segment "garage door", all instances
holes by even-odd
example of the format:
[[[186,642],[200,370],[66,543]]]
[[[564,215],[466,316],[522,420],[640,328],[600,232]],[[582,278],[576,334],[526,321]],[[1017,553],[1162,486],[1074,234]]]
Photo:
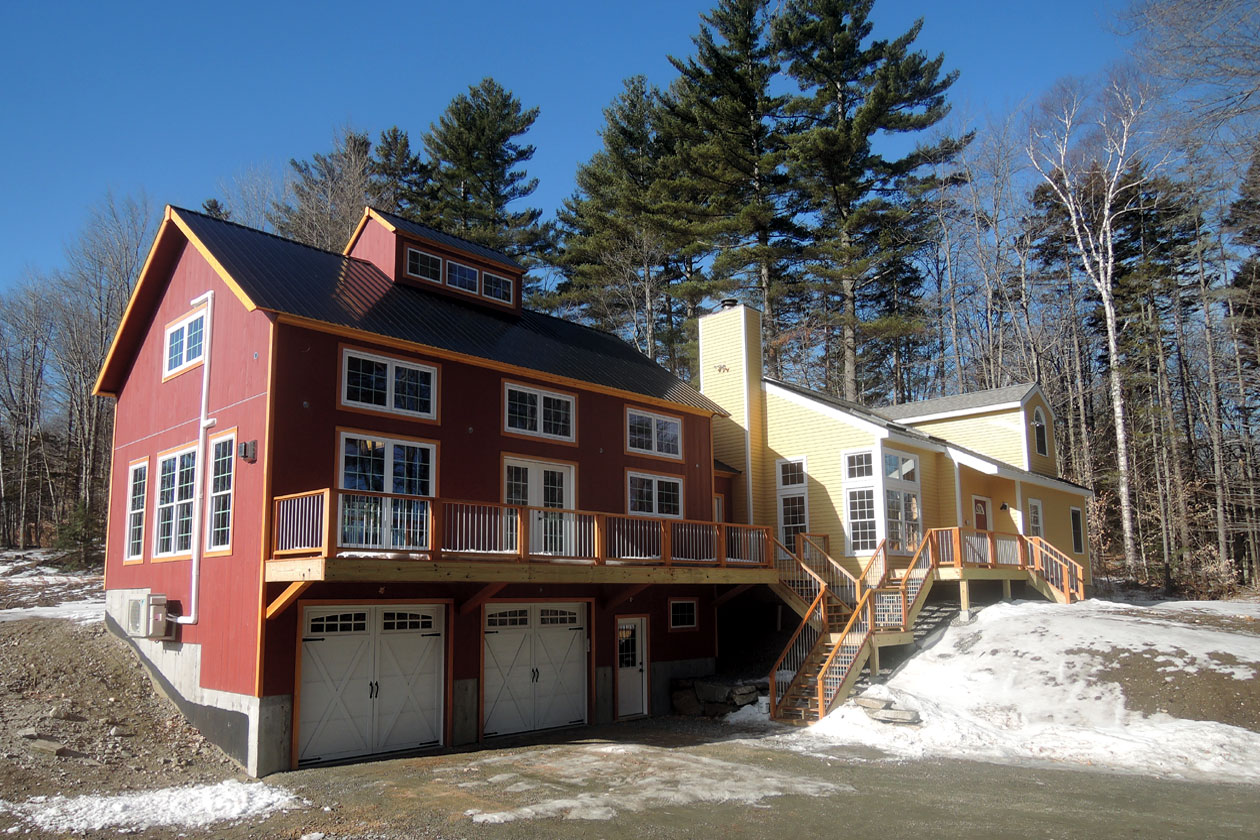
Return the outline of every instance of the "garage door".
[[[484,680],[484,734],[488,736],[585,723],[587,719],[587,665],[586,604],[552,602],[533,604],[500,604],[487,606],[485,611]]]
[[[299,762],[312,762],[441,744],[443,712],[444,636],[444,607],[437,604],[306,608],[304,615],[299,724]]]

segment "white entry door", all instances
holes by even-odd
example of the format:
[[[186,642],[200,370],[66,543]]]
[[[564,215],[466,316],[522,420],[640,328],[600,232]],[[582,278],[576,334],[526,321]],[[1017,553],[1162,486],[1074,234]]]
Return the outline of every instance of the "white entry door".
[[[529,553],[536,555],[572,556],[573,552],[575,523],[572,516],[559,512],[563,509],[571,510],[575,507],[573,469],[570,465],[505,458],[504,493],[505,504],[524,507],[551,509],[556,511],[533,510],[528,513]]]
[[[586,605],[578,603],[551,602],[536,604],[498,604],[485,607],[484,680],[484,734],[489,736],[584,723],[587,718],[587,662]]]
[[[299,725],[299,761],[318,761],[421,747],[442,742],[444,671],[444,607],[437,604],[307,608],[304,615]]]
[[[647,714],[646,694],[647,689],[646,621],[643,617],[631,618],[620,618],[617,622],[617,713],[619,717],[624,717]]]

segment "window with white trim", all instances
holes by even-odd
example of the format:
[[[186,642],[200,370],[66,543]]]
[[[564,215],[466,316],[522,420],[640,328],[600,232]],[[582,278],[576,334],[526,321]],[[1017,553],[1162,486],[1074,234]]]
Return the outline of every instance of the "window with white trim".
[[[202,361],[204,349],[204,333],[205,317],[203,308],[166,328],[164,344],[166,351],[164,371],[167,376],[183,371]]]
[[[429,501],[425,497],[432,496],[436,449],[433,444],[358,433],[342,432],[338,484],[344,492],[340,494],[339,544],[344,547],[422,550],[428,548]]]
[[[850,454],[846,456],[846,475],[848,479],[868,478],[873,477],[873,462],[872,453],[868,452]]]
[[[669,603],[670,613],[670,630],[677,630],[696,629],[698,625],[698,601],[694,599],[671,599]]]
[[[850,548],[851,552],[873,551],[878,544],[874,488],[859,488],[847,491],[847,512]]]
[[[406,271],[409,276],[415,277],[438,283],[442,283],[442,272],[443,262],[440,257],[412,248],[407,249],[407,266]]]
[[[627,412],[627,447],[629,451],[665,456],[673,458],[681,458],[681,419],[630,408]]]
[[[1029,536],[1036,537],[1043,537],[1043,514],[1042,501],[1030,498],[1028,501],[1028,523],[1027,532]]]
[[[143,463],[135,464],[130,467],[128,485],[127,540],[125,556],[126,560],[142,559],[143,553],[144,525],[147,497],[148,481],[148,465],[147,460]]]
[[[887,534],[887,547],[890,552],[911,553],[917,548],[921,537],[921,519],[918,465],[916,456],[887,450],[883,455],[884,465],[885,505]]]
[[[1040,407],[1037,407],[1034,411],[1032,423],[1033,427],[1035,448],[1037,453],[1042,456],[1048,456],[1048,434],[1045,416]]]
[[[792,551],[797,551],[797,536],[808,532],[807,476],[805,458],[781,459],[776,461],[776,498],[781,542]]]
[[[505,384],[505,431],[567,441],[574,441],[574,399],[569,396],[513,384]]]
[[[231,548],[233,490],[234,486],[235,436],[229,435],[211,440],[210,445],[210,488],[207,536],[207,547],[212,550],[221,550]]]
[[[1070,518],[1073,548],[1073,552],[1078,555],[1083,555],[1085,552],[1085,535],[1083,515],[1081,508],[1072,507],[1070,510]]]
[[[436,400],[435,387],[437,371],[433,367],[371,354],[356,350],[344,349],[343,356],[342,402],[347,405],[367,408],[429,419],[436,418]]]
[[[196,479],[196,447],[190,447],[184,450],[159,457],[158,462],[159,483],[157,501],[154,557],[166,557],[190,553],[192,541],[193,502]]]
[[[449,260],[446,266],[446,281],[448,286],[475,294],[478,292],[478,269]]]
[[[652,474],[630,472],[627,477],[628,485],[628,510],[630,514],[678,518],[682,517],[682,499],[683,487],[681,479],[673,478]]]
[[[482,293],[485,297],[502,302],[509,303],[513,302],[513,283],[512,279],[487,272],[482,272]]]

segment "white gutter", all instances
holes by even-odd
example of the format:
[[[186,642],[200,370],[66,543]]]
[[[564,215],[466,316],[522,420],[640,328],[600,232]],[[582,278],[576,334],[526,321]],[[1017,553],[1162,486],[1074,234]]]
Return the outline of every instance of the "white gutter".
[[[202,356],[202,380],[197,444],[194,468],[194,491],[191,536],[190,607],[187,613],[173,619],[177,624],[194,625],[198,623],[202,549],[202,523],[205,504],[205,463],[209,429],[214,426],[216,421],[208,416],[209,384],[210,378],[212,322],[214,294],[213,290],[209,290],[189,303],[194,307],[205,304]]]

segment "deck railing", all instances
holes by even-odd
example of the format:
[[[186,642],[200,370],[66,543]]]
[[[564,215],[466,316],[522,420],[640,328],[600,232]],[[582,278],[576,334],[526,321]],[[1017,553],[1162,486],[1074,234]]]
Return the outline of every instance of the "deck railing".
[[[857,579],[834,559],[830,556],[825,547],[825,541],[819,539],[822,535],[799,534],[797,555],[806,566],[825,581],[832,594],[850,607],[856,604],[859,597],[859,584]]]
[[[327,557],[350,554],[391,553],[423,553],[432,559],[456,557],[499,561],[576,562],[591,564],[696,565],[765,568],[772,562],[769,528],[754,526],[457,500],[432,499],[368,492],[324,489],[274,498],[273,556],[315,555]]]

